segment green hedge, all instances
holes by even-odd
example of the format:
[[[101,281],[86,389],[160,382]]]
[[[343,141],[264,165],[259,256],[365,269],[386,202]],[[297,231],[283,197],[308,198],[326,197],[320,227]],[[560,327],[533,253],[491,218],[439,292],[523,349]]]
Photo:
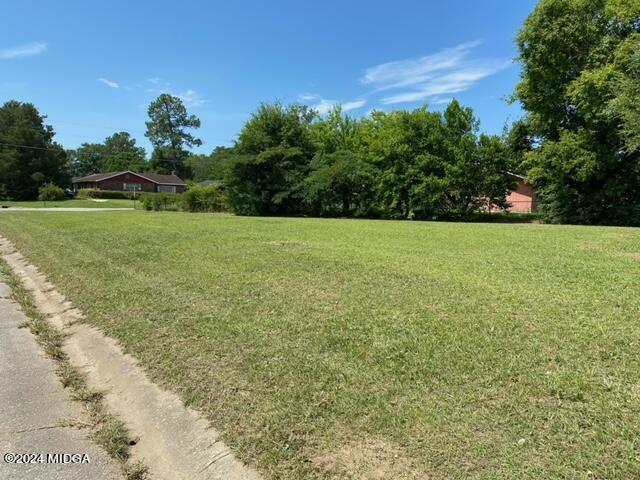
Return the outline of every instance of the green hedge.
[[[130,191],[113,191],[93,189],[79,189],[78,192],[78,197],[83,198],[113,199],[130,199],[134,198],[133,195],[134,192]],[[139,197],[142,193],[137,192],[135,197]]]
[[[141,194],[140,195],[140,202],[143,209],[150,211],[176,211],[180,209],[180,197],[179,195],[163,193],[154,193],[146,192]]]
[[[180,195],[180,202],[183,210],[191,212],[222,212],[228,210],[228,202],[224,189],[217,185],[212,185],[208,187],[193,186]]]
[[[219,212],[228,211],[228,204],[227,197],[223,189],[220,186],[214,185],[209,187],[193,186],[181,194],[151,193],[142,193],[140,196],[140,203],[143,209],[150,211],[176,211],[180,210],[190,212]]]

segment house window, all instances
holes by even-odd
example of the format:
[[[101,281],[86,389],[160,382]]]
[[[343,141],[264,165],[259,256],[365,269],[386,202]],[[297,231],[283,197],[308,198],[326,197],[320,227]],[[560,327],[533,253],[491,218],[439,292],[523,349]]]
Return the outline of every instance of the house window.
[[[142,185],[138,183],[124,183],[123,186],[123,190],[128,191],[141,191],[142,189]]]
[[[176,192],[176,186],[162,185],[158,185],[158,192],[166,193],[170,193],[175,194]]]

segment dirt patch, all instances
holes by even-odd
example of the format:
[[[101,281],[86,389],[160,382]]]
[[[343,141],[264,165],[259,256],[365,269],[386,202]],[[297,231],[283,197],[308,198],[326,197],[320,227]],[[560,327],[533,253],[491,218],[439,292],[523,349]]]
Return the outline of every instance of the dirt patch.
[[[85,374],[90,390],[103,392],[106,409],[123,420],[132,437],[138,440],[131,448],[131,458],[140,459],[148,466],[154,480],[206,480],[210,479],[247,480],[257,480],[261,478],[255,471],[245,466],[236,459],[221,440],[220,434],[210,427],[209,423],[195,411],[184,406],[178,396],[164,390],[152,383],[133,357],[124,353],[118,344],[98,330],[82,323],[82,313],[55,290],[53,285],[15,249],[10,242],[0,237],[0,253],[33,296],[37,307],[57,329],[64,331],[66,338],[63,348],[72,366]]]
[[[418,473],[419,468],[405,455],[401,449],[381,440],[359,440],[346,445],[336,451],[332,451],[312,459],[313,466],[318,472],[331,478],[347,478],[355,480],[384,480],[388,479],[403,480],[429,479],[430,477],[424,474]]]

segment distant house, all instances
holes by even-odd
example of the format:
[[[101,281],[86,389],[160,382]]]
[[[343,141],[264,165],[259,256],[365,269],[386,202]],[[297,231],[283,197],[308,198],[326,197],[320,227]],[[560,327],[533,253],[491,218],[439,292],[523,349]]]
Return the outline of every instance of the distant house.
[[[511,206],[508,211],[516,213],[532,213],[536,211],[537,203],[536,194],[531,184],[527,182],[526,177],[511,173],[509,175],[516,183],[517,187],[507,195],[506,200]]]
[[[150,173],[137,173],[130,171],[122,172],[100,173],[72,179],[73,189],[75,191],[82,189],[92,189],[116,191],[132,191],[151,192],[180,193],[185,191],[187,186],[184,181],[175,175],[166,175]]]

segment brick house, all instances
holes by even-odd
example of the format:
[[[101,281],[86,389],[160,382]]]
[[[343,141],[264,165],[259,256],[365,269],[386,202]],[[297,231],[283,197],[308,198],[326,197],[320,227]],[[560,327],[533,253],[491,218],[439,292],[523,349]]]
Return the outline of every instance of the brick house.
[[[151,192],[180,193],[185,191],[187,186],[185,182],[175,175],[166,175],[150,173],[137,173],[130,171],[121,172],[101,173],[72,179],[72,183],[74,192],[80,189],[91,189],[117,191],[132,191]]]
[[[532,213],[536,211],[537,203],[536,193],[535,192],[532,185],[527,182],[526,177],[511,173],[509,175],[516,183],[517,187],[507,195],[506,200],[511,206],[508,211],[516,213]]]

